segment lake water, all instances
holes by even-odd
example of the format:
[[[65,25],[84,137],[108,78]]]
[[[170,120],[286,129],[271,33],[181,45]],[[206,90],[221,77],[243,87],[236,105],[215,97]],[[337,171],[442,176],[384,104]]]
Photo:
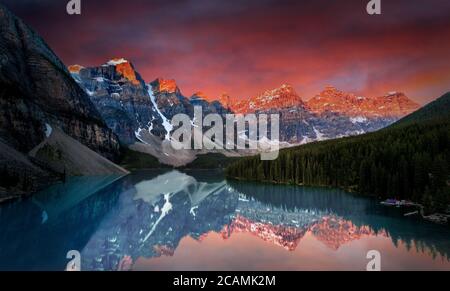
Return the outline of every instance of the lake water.
[[[450,270],[450,227],[428,223],[417,218],[402,216],[406,210],[381,206],[377,200],[354,195],[335,189],[259,184],[243,182],[226,182],[219,172],[203,171],[185,173],[177,172],[142,171],[125,177],[80,177],[52,187],[28,199],[0,206],[0,270],[64,270],[68,261],[65,256],[70,249],[81,252],[81,270],[335,270],[366,270],[368,250],[380,251],[382,270]]]

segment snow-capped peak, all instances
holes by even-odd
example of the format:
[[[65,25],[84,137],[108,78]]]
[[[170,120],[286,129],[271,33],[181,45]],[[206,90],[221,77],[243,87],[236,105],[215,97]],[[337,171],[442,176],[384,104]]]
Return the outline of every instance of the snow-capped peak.
[[[115,58],[111,60],[106,63],[106,65],[116,66],[124,63],[128,63],[128,61],[126,59],[122,58]]]
[[[274,89],[264,91],[263,93],[253,97],[251,97],[246,100],[242,100],[231,105],[234,112],[239,113],[247,113],[251,112],[267,110],[277,108],[281,108],[296,107],[303,106],[303,102],[300,96],[296,92],[292,86],[288,84],[284,84],[279,87]]]
[[[399,93],[395,91],[390,91],[392,92],[388,92],[387,96],[391,96],[396,95]]]

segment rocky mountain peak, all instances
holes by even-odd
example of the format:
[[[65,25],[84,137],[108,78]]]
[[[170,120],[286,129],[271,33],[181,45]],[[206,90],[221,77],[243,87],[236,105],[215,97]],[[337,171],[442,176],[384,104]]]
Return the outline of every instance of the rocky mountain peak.
[[[389,92],[383,96],[382,97],[388,101],[393,102],[398,102],[402,103],[403,102],[408,102],[408,104],[411,100],[402,92],[401,92],[391,91],[393,92]]]
[[[305,106],[300,96],[296,92],[292,86],[288,84],[284,84],[279,87],[274,89],[264,91],[263,93],[245,100],[239,101],[231,105],[232,110],[238,113],[245,113],[268,110],[271,109],[279,109],[291,107]]]
[[[392,92],[380,97],[364,97],[342,91],[332,86],[327,86],[324,90],[309,100],[307,104],[311,111],[318,114],[322,114],[326,112],[332,112],[341,114],[352,117],[358,116],[367,117],[379,117],[383,116],[396,117],[401,117],[418,109],[419,105],[408,98],[405,94],[397,92]]]
[[[192,98],[199,99],[204,100],[206,100],[204,101],[209,100],[208,94],[207,96],[204,92],[199,91],[195,93],[189,98],[194,99]]]
[[[120,74],[134,85],[139,85],[140,83],[139,79],[137,75],[136,71],[133,66],[130,62],[123,58],[114,58],[102,66],[113,66],[118,74]]]
[[[129,63],[129,61],[123,58],[114,58],[112,59],[105,64],[105,65],[109,65],[114,66],[122,64]]]
[[[331,112],[343,113],[351,116],[359,114],[358,110],[360,105],[364,98],[358,98],[356,95],[342,91],[333,86],[326,86],[324,90],[318,94],[308,101],[308,107],[315,113],[321,114],[328,111]]]
[[[73,74],[79,74],[82,69],[84,69],[84,67],[80,65],[74,64],[76,65],[72,65],[68,67],[69,72]]]
[[[347,102],[352,103],[357,103],[363,99],[364,98],[359,98],[354,94],[342,91],[333,86],[329,85],[327,86],[326,86],[324,90],[314,97],[317,97],[319,100],[324,98],[333,103]]]
[[[227,93],[223,93],[220,97],[219,102],[226,108],[230,108],[232,104],[231,105],[232,101],[232,98]]]
[[[168,94],[174,93],[178,93],[179,91],[175,80],[173,79],[167,79],[159,78],[157,79],[151,83],[152,87],[156,92],[161,93],[170,93]]]
[[[162,121],[154,109],[154,106],[149,95],[144,81],[131,63],[123,58],[119,58],[111,60],[100,66],[92,67],[71,66],[68,70],[72,72],[72,76],[80,86],[84,89],[107,124],[118,136],[123,144],[133,144],[136,140],[136,132],[144,130],[152,131],[157,136],[162,136],[166,133],[163,132]]]
[[[274,89],[263,91],[265,92],[261,94],[256,97],[256,98],[263,99],[271,99],[269,100],[276,99],[280,99],[288,97],[293,97],[299,99],[299,97],[295,90],[291,85],[287,84],[284,84],[279,87]]]
[[[419,109],[420,105],[407,97],[403,92],[397,92],[393,91],[395,92],[390,92],[384,95],[379,97],[373,98],[372,103],[372,107],[377,110],[380,115],[384,115],[402,117],[415,111]]]

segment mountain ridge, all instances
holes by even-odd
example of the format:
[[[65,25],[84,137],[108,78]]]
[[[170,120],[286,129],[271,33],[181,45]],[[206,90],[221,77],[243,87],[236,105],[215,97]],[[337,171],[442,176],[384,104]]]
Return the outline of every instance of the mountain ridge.
[[[307,100],[300,97],[292,86],[288,84],[282,84],[281,86],[273,89],[267,90],[260,94],[240,100],[233,100],[233,102],[226,102],[231,105],[231,109],[237,113],[251,113],[257,111],[262,111],[276,108],[280,109],[288,107],[301,106],[316,114],[322,114],[326,112],[331,112],[343,114],[352,117],[368,117],[372,118],[377,117],[402,117],[420,108],[420,105],[407,97],[404,93],[398,92],[389,92],[382,96],[369,96],[371,97],[360,96],[342,91],[331,85],[326,86],[324,90]],[[220,100],[224,100],[221,96]]]
[[[265,91],[252,98],[236,101],[225,93],[218,100],[210,101],[214,99],[199,91],[188,97],[184,96],[175,79],[158,78],[144,86],[145,82],[132,65],[128,66],[134,70],[131,80],[123,75],[125,73],[115,70],[126,80],[118,85],[124,87],[127,82],[132,83],[135,75],[139,76],[141,91],[144,91],[143,86],[148,88],[148,93],[142,92],[142,98],[151,99],[151,104],[147,101],[143,105],[158,113],[156,117],[152,115],[143,122],[138,120],[131,125],[122,125],[128,127],[127,136],[120,132],[120,127],[114,119],[114,114],[118,115],[122,110],[119,105],[112,106],[109,94],[104,94],[91,84],[96,82],[94,76],[86,76],[82,73],[88,70],[96,70],[95,67],[83,67],[77,65],[69,67],[73,76],[78,82],[89,94],[100,112],[108,112],[106,105],[115,107],[115,111],[103,115],[110,127],[117,133],[126,144],[133,144],[135,139],[133,132],[138,140],[142,141],[143,129],[156,136],[167,139],[169,132],[174,129],[170,124],[171,117],[180,113],[186,114],[193,120],[193,106],[202,106],[204,116],[210,113],[218,113],[223,116],[228,113],[243,114],[247,113],[268,114],[278,113],[280,117],[280,133],[281,141],[293,144],[302,144],[325,139],[331,139],[375,131],[387,126],[398,120],[403,114],[417,108],[415,104],[402,94],[391,94],[389,98],[365,98],[359,102],[355,95],[340,91],[333,87],[329,86],[320,94],[311,100],[304,101],[290,84],[284,84],[277,88]],[[108,61],[104,66],[116,66],[120,64],[131,64],[124,58],[118,58]],[[376,106],[386,107],[380,115],[372,109]],[[129,109],[127,114],[130,121],[136,119]],[[397,99],[401,100],[405,99],[407,106],[398,105]],[[124,102],[122,92],[116,92],[120,102]],[[395,114],[386,114],[391,108],[396,108]],[[103,94],[100,102],[95,98]],[[393,105],[383,106],[383,101]],[[353,106],[345,111],[345,108],[349,104]],[[100,75],[109,80],[111,77]],[[323,97],[328,103],[321,102]],[[330,98],[337,100],[333,103]],[[339,100],[345,100],[340,104]]]

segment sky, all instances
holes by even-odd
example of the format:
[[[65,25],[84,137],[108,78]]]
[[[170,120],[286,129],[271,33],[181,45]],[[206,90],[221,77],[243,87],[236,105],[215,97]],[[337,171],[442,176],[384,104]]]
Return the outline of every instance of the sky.
[[[212,98],[218,98],[222,93],[241,98],[253,96],[286,83],[291,84],[302,98],[309,99],[329,85],[363,96],[380,96],[392,91],[400,91],[421,104],[426,104],[450,90],[450,0],[382,0],[382,15],[368,15],[366,11],[367,0],[103,0],[81,0],[82,15],[67,15],[66,9],[67,0],[0,0],[40,34],[66,65],[98,66],[113,58],[122,57],[130,61],[148,83],[159,77],[176,80],[183,94],[187,96],[200,91]]]

